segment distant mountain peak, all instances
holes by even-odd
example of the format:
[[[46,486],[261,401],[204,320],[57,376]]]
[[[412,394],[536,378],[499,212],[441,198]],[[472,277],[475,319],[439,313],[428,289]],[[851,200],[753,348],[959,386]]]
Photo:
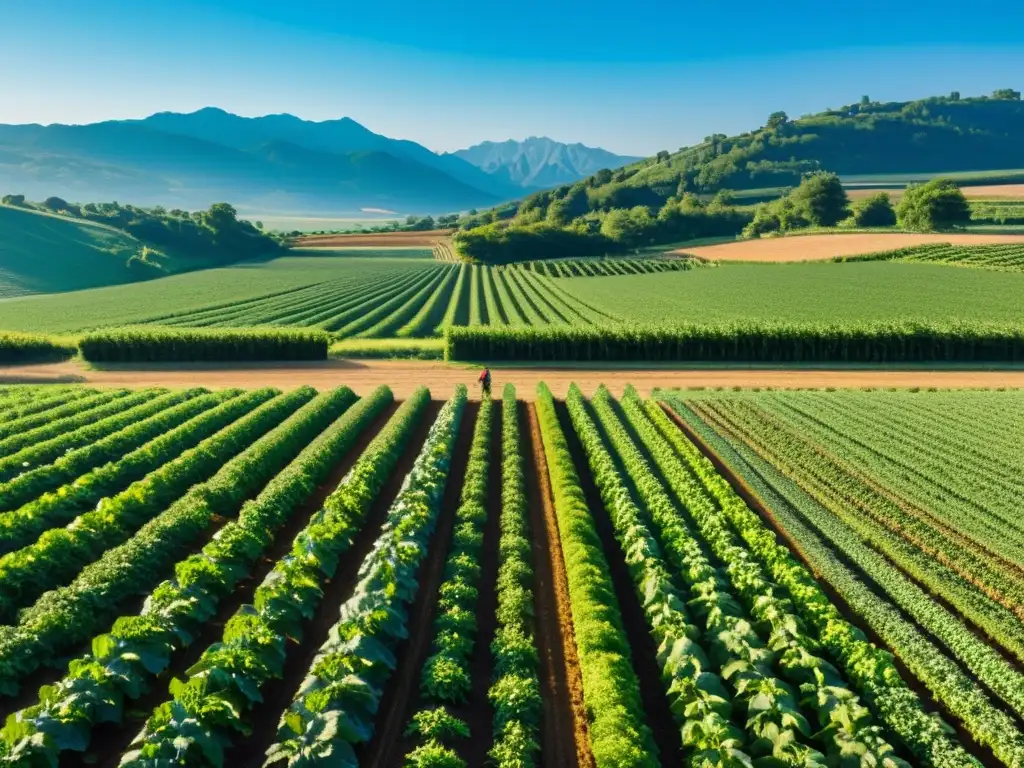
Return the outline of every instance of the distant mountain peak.
[[[545,136],[531,136],[521,141],[510,139],[500,142],[486,141],[453,154],[495,177],[504,179],[525,189],[550,187],[577,181],[605,168],[613,169],[635,162],[643,158],[617,155],[600,148],[592,148],[578,142],[571,144],[562,143]]]

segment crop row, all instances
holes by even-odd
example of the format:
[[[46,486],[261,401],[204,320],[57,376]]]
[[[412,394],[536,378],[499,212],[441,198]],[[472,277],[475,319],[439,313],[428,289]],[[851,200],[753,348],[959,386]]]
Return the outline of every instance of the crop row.
[[[491,648],[494,662],[494,680],[488,694],[495,711],[493,726],[494,744],[490,754],[498,768],[531,768],[537,764],[541,715],[540,686],[538,674],[539,656],[534,633],[533,600],[534,575],[532,565],[520,427],[515,387],[507,383],[502,400],[502,506],[500,519],[499,568],[496,585],[498,628]]]
[[[268,765],[285,760],[291,765],[315,765],[358,766],[353,746],[370,740],[383,689],[396,666],[395,646],[407,633],[408,606],[414,601],[418,587],[416,576],[420,563],[425,559],[440,511],[454,444],[466,403],[467,391],[461,386],[441,410],[410,473],[390,509],[375,544],[361,564],[353,595],[340,608],[340,618],[311,664],[309,674],[280,723],[277,741],[268,752]],[[142,747],[144,757],[149,745]]]
[[[819,648],[783,593],[727,525],[649,419],[637,394],[628,390],[622,405],[626,418],[679,502],[676,506],[615,413],[608,391],[601,389],[593,399],[595,412],[653,521],[671,565],[688,587],[691,604],[704,624],[703,632],[714,660],[732,692],[732,702],[746,707],[748,749],[796,766],[821,760],[809,741],[824,747],[828,762],[840,762],[844,754],[854,752],[877,764],[902,765],[868,710],[849,689],[840,672],[819,654]],[[695,713],[708,697],[699,688],[690,695],[701,696],[674,708]],[[680,647],[672,648],[675,672],[687,669]],[[719,574],[704,554],[706,548],[725,566]],[[707,662],[699,656],[689,669],[707,669]],[[804,712],[817,719],[817,729],[811,728]]]
[[[56,577],[81,570],[69,585],[53,589],[20,613],[18,625],[0,637],[0,686],[9,691],[39,665],[90,637],[115,616],[119,604],[134,595],[144,595],[166,575],[166,570],[221,516],[234,514],[247,497],[259,489],[354,399],[350,391],[342,390],[316,397],[311,388],[303,388],[269,401],[132,487],[136,491],[109,499],[93,529],[80,525],[49,532],[40,539],[39,557],[36,561],[18,560],[18,575],[41,571],[50,579],[50,588],[63,582]],[[19,581],[22,590],[38,591],[41,581]],[[98,542],[123,542],[103,551]],[[152,518],[133,534],[134,525],[147,517]],[[75,568],[69,568],[69,554],[75,555]],[[97,552],[104,553],[92,563]]]
[[[912,620],[905,625],[914,629],[902,635],[894,632],[892,623],[886,628],[899,642],[891,641],[894,649],[902,658],[912,650],[913,656],[907,658],[906,663],[950,710],[961,717],[965,725],[979,741],[990,746],[999,757],[1010,764],[1024,756],[1024,740],[1015,730],[1012,720],[990,698],[985,689],[990,690],[1019,716],[1024,712],[1024,678],[993,649],[978,638],[952,614],[940,605],[872,550],[852,544],[850,529],[830,521],[828,511],[809,512],[820,525],[828,525],[838,541],[837,546],[875,582],[892,602],[876,611],[876,615],[896,615],[896,606]],[[776,470],[792,474],[781,453],[767,454]],[[724,426],[741,434],[750,434],[751,424],[741,422],[726,422]],[[960,670],[950,659],[956,659],[968,669],[970,676]],[[765,438],[759,434],[756,447],[764,452]],[[929,631],[935,642],[917,633],[919,628]],[[949,658],[941,651],[938,645],[944,645]],[[809,510],[821,509],[807,504]]]
[[[543,276],[553,278],[647,274],[674,271],[683,271],[704,265],[702,261],[692,258],[666,259],[626,259],[585,259],[525,261],[503,266],[498,269],[507,270],[517,269],[531,271]]]
[[[459,506],[456,510],[451,544],[439,589],[429,658],[424,663],[420,678],[420,710],[415,713],[409,726],[409,733],[418,735],[422,742],[406,756],[405,762],[417,765],[444,757],[452,766],[460,762],[455,745],[471,735],[467,724],[445,711],[445,705],[466,705],[472,686],[470,662],[477,640],[477,611],[482,564],[483,534],[488,514],[487,497],[493,405],[491,399],[483,399],[477,416]]]
[[[536,409],[550,477],[560,543],[564,559],[572,612],[573,631],[583,681],[584,701],[589,717],[588,729],[592,753],[598,766],[654,766],[658,764],[657,749],[644,717],[639,685],[610,571],[595,524],[588,507],[565,435],[560,424],[552,394],[544,384],[538,384]]]
[[[810,573],[796,562],[697,449],[680,432],[655,403],[648,403],[645,408],[662,433],[715,499],[718,508],[776,580],[792,594],[797,612],[814,631],[823,648],[831,654],[880,719],[923,764],[935,766],[978,765],[950,736],[948,727],[926,712],[919,699],[904,682],[889,655],[870,644],[861,632],[849,624]],[[902,619],[890,606],[847,569],[828,544],[809,534],[775,492],[744,472],[744,477],[769,505],[769,509],[789,536],[793,537],[812,568],[828,582],[905,662],[912,672],[932,687],[938,681],[960,677],[912,624]],[[720,450],[723,440],[695,417],[687,418],[699,435]],[[685,418],[692,412],[674,399],[668,402]],[[961,691],[972,686],[961,678],[953,686]],[[727,457],[733,468],[742,460]],[[962,706],[951,710],[961,714]]]
[[[161,583],[147,598],[139,615],[119,617],[109,632],[92,639],[90,653],[71,662],[68,674],[55,685],[41,690],[39,703],[18,712],[1,735],[0,755],[28,761],[55,760],[62,750],[84,751],[90,743],[92,730],[97,724],[122,721],[126,702],[140,698],[181,649],[188,646],[217,611],[217,605],[252,568],[273,540],[275,533],[297,510],[366,427],[393,400],[390,390],[383,386],[353,406],[311,442],[256,497],[243,505],[236,519],[228,522],[214,540],[176,565],[174,577]],[[330,414],[334,403],[350,399],[349,392],[343,388],[316,404]]]

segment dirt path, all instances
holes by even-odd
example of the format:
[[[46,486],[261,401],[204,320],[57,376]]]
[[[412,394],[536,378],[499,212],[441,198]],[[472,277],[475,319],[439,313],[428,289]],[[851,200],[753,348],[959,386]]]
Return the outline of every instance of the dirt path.
[[[590,745],[583,693],[582,677],[574,637],[566,571],[560,543],[547,465],[537,414],[532,404],[521,404],[520,413],[526,472],[527,496],[533,547],[536,636],[540,658],[540,672],[544,715],[541,728],[541,760],[544,768],[594,768],[595,764]]]
[[[226,754],[225,765],[259,768],[264,763],[266,750],[275,740],[280,716],[290,704],[310,668],[313,659],[339,617],[340,607],[351,595],[357,581],[358,569],[375,542],[388,511],[413,464],[442,405],[438,400],[428,404],[408,439],[402,454],[382,491],[371,505],[363,525],[354,537],[352,545],[341,557],[335,574],[323,587],[323,597],[313,619],[304,622],[301,641],[297,644],[289,644],[283,677],[271,680],[262,688],[263,701],[255,706],[249,718],[253,736],[242,740]]]
[[[1024,184],[998,184],[996,185],[962,186],[961,190],[966,198],[974,200],[997,199],[1017,199],[1024,198]],[[856,187],[847,189],[848,197],[852,200],[857,200],[869,197],[880,192],[886,192],[894,202],[898,200],[905,194],[905,189],[887,189],[876,187]]]
[[[686,253],[717,261],[778,262],[799,262],[831,259],[832,257],[871,253],[929,243],[949,243],[957,245],[972,245],[1014,243],[1024,244],[1024,235],[974,234],[858,233],[838,233],[765,238],[692,248],[682,248],[672,253]]]
[[[382,249],[404,247],[431,247],[435,242],[447,238],[453,230],[443,229],[444,230],[410,231],[338,235],[315,235],[300,237],[295,242],[296,248],[334,248],[357,247],[364,248],[373,247]]]
[[[457,383],[468,384],[473,396],[480,396],[475,386],[477,369],[435,362],[368,360],[333,360],[317,363],[154,365],[92,369],[77,361],[52,364],[0,367],[0,384],[81,382],[100,387],[139,387],[162,386],[177,388],[200,386],[213,388],[273,386],[289,390],[305,384],[323,388],[346,384],[361,396],[386,383],[398,399],[407,397],[422,384],[430,386],[436,399],[447,398]],[[1024,387],[1024,367],[986,370],[977,368],[930,369],[916,366],[898,370],[860,367],[811,368],[731,367],[628,368],[562,367],[538,368],[533,367],[492,367],[493,392],[509,381],[516,384],[521,399],[533,400],[537,382],[545,381],[557,397],[564,396],[570,383],[575,382],[589,395],[602,383],[619,396],[627,384],[632,384],[645,396],[655,387],[872,388],[906,388],[913,387],[968,388]]]

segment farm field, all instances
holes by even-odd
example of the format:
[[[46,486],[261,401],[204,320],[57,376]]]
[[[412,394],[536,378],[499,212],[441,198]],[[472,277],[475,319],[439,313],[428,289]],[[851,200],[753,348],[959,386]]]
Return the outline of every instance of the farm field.
[[[349,388],[100,391],[78,387],[0,387],[0,596],[0,765],[138,766],[177,761],[193,766],[328,765],[570,766],[827,765],[851,754],[889,767],[1018,765],[1024,748],[1018,662],[1024,657],[1013,568],[1021,567],[1013,502],[1018,496],[1024,400],[1019,392],[665,392],[669,411],[628,387],[620,396],[570,387],[561,401],[540,385],[481,402],[420,387],[399,400],[386,385],[355,395]]]
[[[705,321],[761,320],[823,322],[878,322],[902,319],[939,320],[952,318],[1009,322],[1019,320],[1024,278],[1019,274],[973,269],[956,269],[925,263],[871,262],[836,264],[827,262],[796,264],[721,264],[718,268],[611,278],[581,278],[559,281],[572,296],[598,307],[611,306],[632,322]],[[625,302],[623,297],[639,297]]]
[[[1012,184],[998,184],[962,186],[961,191],[970,200],[1011,199],[1024,199],[1024,184],[1016,183]],[[871,185],[847,187],[847,194],[852,201],[868,197],[880,191],[885,191],[896,201],[902,196],[904,190],[900,188],[893,189],[881,187],[872,188]]]
[[[329,235],[306,235],[296,239],[295,245],[300,248],[360,248],[364,247],[385,248],[409,247],[416,248],[430,248],[437,242],[450,236],[451,230],[407,231],[377,233]]]
[[[827,260],[837,257],[871,253],[932,243],[946,243],[958,245],[1024,244],[1024,234],[936,234],[894,233],[838,233],[814,234],[767,238],[680,249],[673,253],[688,254],[715,261],[774,262],[782,263]]]
[[[1011,765],[1022,759],[1022,658],[1020,521],[1016,509],[1021,492],[1018,443],[1023,434],[1024,399],[1019,391],[1000,392],[665,393],[666,400],[699,439],[706,442],[785,533],[786,540],[840,597],[873,638],[892,650],[901,666],[918,678],[944,712],[960,719],[963,728],[1002,764]]]
[[[178,327],[215,328],[282,325],[317,327],[349,341],[436,339],[448,325],[483,325],[505,328],[542,328],[612,326],[624,323],[710,322],[769,319],[779,321],[883,322],[897,319],[1011,321],[1018,319],[1024,277],[980,269],[951,269],[929,263],[888,263],[722,264],[712,268],[692,268],[689,260],[571,260],[504,267],[457,264],[416,257],[397,258],[387,251],[374,255],[298,255],[116,287],[0,301],[0,329],[59,334],[78,333],[98,328],[136,324]],[[777,242],[795,244],[812,238],[786,238]]]

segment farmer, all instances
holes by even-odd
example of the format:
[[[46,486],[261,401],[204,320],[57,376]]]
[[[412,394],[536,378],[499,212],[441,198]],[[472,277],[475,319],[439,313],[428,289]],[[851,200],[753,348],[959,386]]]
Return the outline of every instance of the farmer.
[[[485,368],[480,375],[478,381],[481,386],[483,395],[489,397],[491,392],[491,374],[488,368]]]

